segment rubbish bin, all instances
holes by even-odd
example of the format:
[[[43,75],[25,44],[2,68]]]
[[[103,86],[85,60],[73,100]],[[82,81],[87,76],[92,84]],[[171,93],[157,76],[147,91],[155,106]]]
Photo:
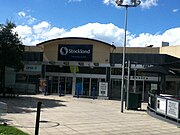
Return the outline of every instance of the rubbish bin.
[[[129,93],[129,103],[128,101],[129,105],[128,103],[128,109],[134,110],[138,110],[136,109],[141,108],[141,97],[142,99],[141,93]]]

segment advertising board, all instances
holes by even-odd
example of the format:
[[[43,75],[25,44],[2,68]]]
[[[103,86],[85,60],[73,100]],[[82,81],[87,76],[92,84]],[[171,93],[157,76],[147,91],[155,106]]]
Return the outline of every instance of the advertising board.
[[[178,119],[178,116],[179,114],[178,115],[179,111],[178,113],[179,107],[179,102],[174,101],[170,100],[168,100],[167,103],[167,116]]]
[[[99,96],[107,96],[108,90],[108,83],[106,82],[99,82]]]
[[[61,45],[61,43],[58,47],[58,60],[63,61],[92,61],[92,53],[93,47],[94,46],[85,44],[81,45],[76,45],[78,44],[70,45]]]
[[[156,108],[157,112],[158,112],[165,115],[166,113],[166,99],[160,98],[158,96],[157,101]]]

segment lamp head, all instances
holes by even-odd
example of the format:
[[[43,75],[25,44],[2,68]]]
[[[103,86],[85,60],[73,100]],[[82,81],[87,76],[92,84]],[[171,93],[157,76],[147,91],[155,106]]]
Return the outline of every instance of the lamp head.
[[[121,6],[123,2],[123,0],[117,0],[115,1],[118,6]]]
[[[131,4],[135,6],[135,7],[139,5],[140,5],[141,1],[139,0],[131,0]]]

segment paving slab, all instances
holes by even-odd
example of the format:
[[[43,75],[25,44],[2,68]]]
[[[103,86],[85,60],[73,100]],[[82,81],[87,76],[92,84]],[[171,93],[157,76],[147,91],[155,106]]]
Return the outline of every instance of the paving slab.
[[[1,117],[6,120],[8,124],[16,127],[26,132],[31,135],[34,135],[35,129],[36,112],[37,102],[41,100],[42,104],[40,121],[39,135],[90,135],[94,134],[99,135],[137,135],[164,135],[168,134],[176,135],[180,135],[180,129],[175,125],[152,117],[147,114],[146,109],[146,104],[143,104],[142,109],[143,111],[124,110],[124,113],[121,113],[120,109],[121,101],[110,100],[94,99],[96,100],[85,98],[76,98],[71,96],[67,96],[61,97],[54,95],[45,96],[40,94],[41,95],[29,95],[21,96],[13,98],[4,98],[0,97],[0,101],[7,103],[8,107],[8,111],[7,115]]]

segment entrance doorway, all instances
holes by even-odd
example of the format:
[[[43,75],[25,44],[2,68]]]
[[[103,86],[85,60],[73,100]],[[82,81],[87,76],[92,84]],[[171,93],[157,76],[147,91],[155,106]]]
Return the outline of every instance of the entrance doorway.
[[[52,88],[51,86],[52,90],[51,88],[51,93],[58,93],[58,76],[53,76],[52,79]]]
[[[97,97],[98,93],[98,79],[96,78],[91,78],[91,96],[93,97]]]
[[[91,97],[97,97],[98,95],[98,85],[99,87],[98,83],[100,82],[104,82],[105,80],[106,79],[96,78],[89,78],[83,77],[85,78],[81,77],[77,77],[76,80],[76,89],[75,94],[76,96]]]
[[[90,81],[90,78],[85,78],[77,77],[76,80],[76,95],[77,95],[80,96],[78,95],[85,96],[89,96]]]
[[[56,94],[63,95],[72,94],[72,77],[67,77],[57,76],[53,76],[51,77],[47,77],[48,79],[48,93],[51,94]]]
[[[110,95],[110,99],[113,99],[120,100],[121,96],[120,98],[121,92],[121,79],[112,79],[111,82],[111,86]]]
[[[59,94],[62,95],[67,95],[72,94],[72,77],[60,77],[59,80]]]

